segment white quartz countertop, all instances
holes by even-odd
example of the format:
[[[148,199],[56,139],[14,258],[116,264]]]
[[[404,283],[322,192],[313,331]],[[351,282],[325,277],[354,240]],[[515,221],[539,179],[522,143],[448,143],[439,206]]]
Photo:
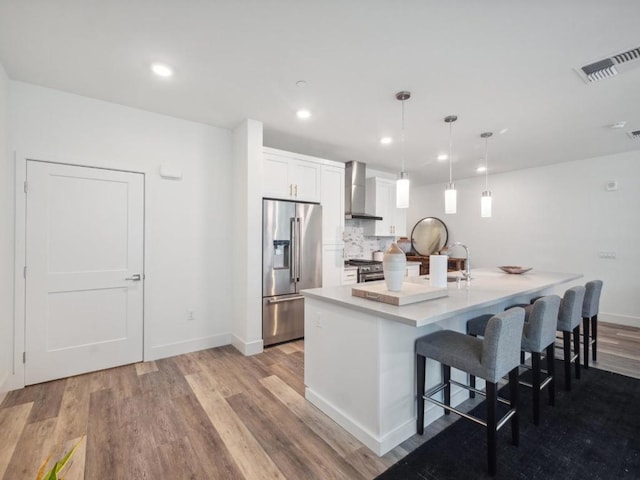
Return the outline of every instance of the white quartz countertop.
[[[453,315],[459,314],[501,303],[520,296],[534,294],[546,289],[581,278],[583,274],[530,271],[519,275],[508,274],[496,269],[473,269],[471,285],[469,287],[464,280],[459,285],[454,281],[448,284],[448,296],[442,298],[401,306],[395,306],[352,296],[351,285],[303,290],[301,293],[306,297],[325,301],[363,312],[368,312],[373,315],[417,327],[423,326],[449,318]],[[422,283],[429,284],[428,276],[405,278],[405,282]]]

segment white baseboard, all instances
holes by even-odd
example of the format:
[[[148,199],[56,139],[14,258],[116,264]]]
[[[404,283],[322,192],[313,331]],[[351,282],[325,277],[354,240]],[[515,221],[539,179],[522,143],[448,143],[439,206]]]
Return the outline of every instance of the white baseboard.
[[[263,340],[258,340],[250,342],[246,342],[234,335],[231,335],[231,345],[233,346],[240,352],[245,356],[249,356],[261,353],[265,350],[264,349]]]
[[[598,320],[603,322],[634,327],[640,328],[640,317],[622,315],[606,313],[598,313]]]
[[[367,430],[345,413],[331,404],[322,397],[306,387],[305,392],[305,398],[342,427],[354,436],[378,456],[382,456],[416,433],[416,417],[412,416],[401,425],[380,437]],[[444,414],[443,410],[435,405],[427,403],[425,411],[425,425],[432,423]],[[453,387],[451,394],[451,405],[455,406],[468,399],[468,391],[463,389]]]
[[[174,343],[155,346],[151,347],[149,354],[145,354],[145,361],[155,360],[183,354],[201,350],[223,346],[231,343],[231,335],[227,333],[212,336],[188,340]]]

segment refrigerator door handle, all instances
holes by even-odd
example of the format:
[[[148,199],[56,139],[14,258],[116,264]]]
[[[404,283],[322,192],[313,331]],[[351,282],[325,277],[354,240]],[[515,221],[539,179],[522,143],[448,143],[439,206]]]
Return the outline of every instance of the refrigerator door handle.
[[[298,277],[297,272],[297,258],[298,260],[297,250],[298,240],[297,235],[298,231],[296,227],[296,218],[292,217],[290,220],[290,234],[291,238],[290,259],[290,271],[291,281],[295,283]]]
[[[269,299],[268,302],[269,304],[273,304],[298,300],[302,299],[305,297],[301,295],[300,296],[290,297],[285,298],[281,299],[279,298],[273,299]]]
[[[296,218],[297,236],[296,248],[297,250],[297,255],[296,282],[299,282],[302,275],[302,247],[301,243],[302,239],[301,223],[301,218]]]

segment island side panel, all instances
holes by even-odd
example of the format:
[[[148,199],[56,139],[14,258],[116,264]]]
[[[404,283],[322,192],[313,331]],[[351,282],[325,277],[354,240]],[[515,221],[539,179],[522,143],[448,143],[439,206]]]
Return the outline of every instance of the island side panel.
[[[378,338],[379,330],[378,319],[370,315],[312,298],[305,297],[305,397],[331,418],[361,441],[374,452],[378,453],[379,433],[379,394],[380,388]]]

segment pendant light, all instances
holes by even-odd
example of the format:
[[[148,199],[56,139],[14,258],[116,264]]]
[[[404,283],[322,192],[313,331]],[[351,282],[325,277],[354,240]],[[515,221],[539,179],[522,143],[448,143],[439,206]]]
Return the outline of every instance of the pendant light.
[[[396,208],[408,208],[409,206],[410,183],[407,172],[405,170],[404,139],[405,141],[404,126],[404,101],[410,98],[411,94],[407,91],[401,91],[396,94],[396,99],[402,102],[402,119],[401,142],[401,169],[396,184]]]
[[[488,188],[488,139],[492,136],[492,132],[485,132],[481,134],[481,138],[485,138],[485,191],[482,192],[481,199],[481,217],[486,218],[490,218],[492,215],[492,197],[491,192]]]
[[[450,115],[445,117],[444,121],[449,124],[449,174],[449,182],[446,186],[445,193],[445,214],[455,214],[457,209],[457,194],[452,179],[452,124],[459,118],[455,115]]]

